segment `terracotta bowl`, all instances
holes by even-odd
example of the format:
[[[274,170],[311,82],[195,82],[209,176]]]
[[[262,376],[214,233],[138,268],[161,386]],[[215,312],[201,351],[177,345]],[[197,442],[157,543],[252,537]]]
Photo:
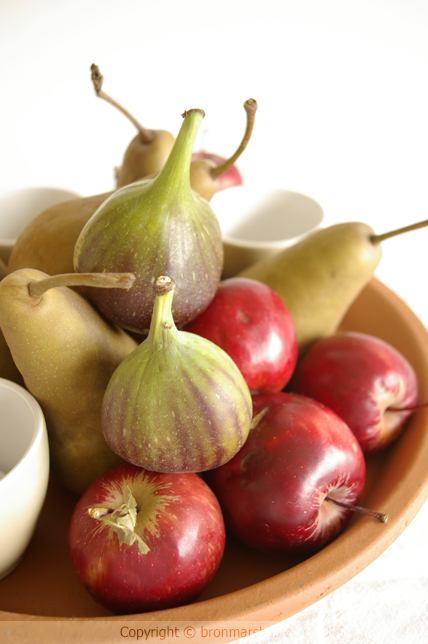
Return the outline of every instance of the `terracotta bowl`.
[[[368,477],[362,504],[389,514],[388,524],[382,524],[358,514],[338,538],[316,555],[302,561],[259,553],[240,544],[229,535],[224,559],[211,585],[196,603],[174,609],[124,617],[114,616],[95,603],[81,586],[72,568],[67,551],[67,530],[76,497],[66,492],[51,478],[47,498],[33,539],[20,566],[0,583],[0,620],[14,620],[7,626],[12,633],[31,634],[31,643],[55,641],[68,642],[77,641],[85,643],[122,641],[118,631],[125,624],[138,628],[161,624],[194,623],[223,627],[238,622],[258,622],[265,627],[283,620],[313,604],[351,579],[372,562],[399,536],[415,516],[428,496],[428,411],[417,411],[402,436],[384,453],[368,460]],[[350,309],[343,322],[343,329],[362,331],[376,335],[391,343],[409,359],[417,372],[420,384],[420,400],[428,400],[428,332],[403,301],[377,280],[373,279]],[[238,639],[236,635],[221,641]]]

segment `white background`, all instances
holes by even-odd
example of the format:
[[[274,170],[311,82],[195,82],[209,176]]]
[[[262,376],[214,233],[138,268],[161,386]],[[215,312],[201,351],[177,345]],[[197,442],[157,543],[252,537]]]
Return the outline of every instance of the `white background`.
[[[204,3],[199,0],[0,0],[0,194],[17,188],[40,185],[66,187],[86,196],[114,188],[114,167],[120,164],[125,148],[136,132],[133,126],[111,106],[96,97],[90,79],[89,66],[95,61],[104,76],[104,90],[118,100],[148,128],[163,128],[177,134],[183,110],[200,106],[206,113],[197,144],[225,156],[233,152],[242,135],[245,115],[241,104],[249,97],[257,98],[259,106],[253,138],[239,165],[245,181],[307,193],[323,206],[326,223],[357,220],[370,224],[379,233],[428,217],[428,1],[422,0],[291,0],[254,2],[226,0]],[[410,598],[428,594],[427,556],[423,537],[428,525],[426,507],[394,546],[358,578],[314,607],[282,625],[285,641],[383,641],[378,619],[389,619],[398,642],[416,641],[427,628],[425,600],[404,605],[394,598],[393,589]],[[428,326],[427,275],[428,230],[420,230],[386,242],[377,276],[400,295]],[[268,633],[252,641],[270,641]]]

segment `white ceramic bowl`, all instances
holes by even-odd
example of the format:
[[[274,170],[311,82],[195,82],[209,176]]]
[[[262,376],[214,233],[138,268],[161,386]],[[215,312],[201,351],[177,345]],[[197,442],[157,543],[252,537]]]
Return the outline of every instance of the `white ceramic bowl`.
[[[58,203],[80,197],[78,193],[67,189],[47,187],[28,187],[5,193],[0,196],[0,258],[7,263],[12,249],[15,243],[17,238],[31,220],[45,209]]]
[[[266,256],[294,243],[320,226],[324,216],[323,209],[315,200],[303,194],[276,188],[261,188],[244,185],[226,189],[214,194],[211,204],[220,224],[223,237],[224,255],[223,279],[229,277]]]
[[[31,539],[46,495],[49,475],[49,455],[48,440],[45,419],[40,406],[34,397],[24,388],[8,380],[0,378],[0,477],[0,580],[8,575],[20,562]]]

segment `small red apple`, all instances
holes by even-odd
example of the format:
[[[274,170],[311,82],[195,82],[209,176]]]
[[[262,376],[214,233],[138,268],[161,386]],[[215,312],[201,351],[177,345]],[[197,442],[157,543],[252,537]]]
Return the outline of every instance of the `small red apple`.
[[[353,332],[347,332],[319,340],[312,345],[298,364],[289,387],[293,392],[303,394],[321,402],[337,413],[347,424],[355,434],[365,454],[374,453],[389,445],[402,431],[412,412],[410,408],[417,404],[418,392],[418,383],[415,371],[406,358],[390,344],[372,335]]]
[[[280,392],[253,395],[255,425],[243,447],[228,463],[206,473],[206,479],[220,502],[226,523],[237,537],[246,544],[262,551],[312,554],[328,543],[342,531],[352,515],[352,510],[337,504],[353,505],[358,502],[362,494],[366,473],[364,456],[354,435],[344,422],[331,410],[317,402],[303,396]]]
[[[206,309],[184,329],[208,339],[223,349],[235,362],[242,374],[251,392],[279,391],[285,387],[291,377],[297,361],[298,349],[295,327],[290,314],[280,297],[268,286],[254,279],[234,277],[221,281],[213,299]]]
[[[70,523],[68,539],[70,556],[75,570],[81,582],[98,603],[117,614],[136,613],[178,606],[192,601],[204,590],[216,572],[223,554],[225,542],[225,531],[223,517],[217,500],[207,484],[196,474],[158,474],[126,463],[111,470],[93,482],[78,501]]]

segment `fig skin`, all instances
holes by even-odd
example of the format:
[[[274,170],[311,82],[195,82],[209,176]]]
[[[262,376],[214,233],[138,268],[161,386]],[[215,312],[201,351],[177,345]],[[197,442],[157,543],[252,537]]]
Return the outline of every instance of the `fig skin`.
[[[245,380],[233,360],[218,346],[206,339],[191,333],[177,330],[171,314],[171,303],[174,287],[171,279],[172,289],[162,294],[158,291],[149,335],[131,354],[126,357],[114,372],[105,391],[102,407],[102,425],[105,439],[110,448],[126,461],[150,471],[165,472],[201,472],[217,467],[231,459],[240,449],[247,439],[252,421],[252,398]],[[169,280],[168,276],[157,279],[155,289],[160,280]]]
[[[136,276],[136,283],[127,293],[100,293],[98,289],[86,289],[85,294],[106,318],[129,331],[146,334],[150,324],[154,301],[153,283],[159,275],[170,275],[176,283],[173,311],[175,324],[180,328],[192,320],[207,307],[213,298],[220,280],[223,264],[223,245],[219,222],[209,203],[190,187],[190,167],[193,144],[204,112],[195,108],[185,113],[183,123],[167,162],[157,177],[137,182],[118,190],[101,205],[84,227],[76,243],[74,254],[74,268],[76,272],[133,272]]]

